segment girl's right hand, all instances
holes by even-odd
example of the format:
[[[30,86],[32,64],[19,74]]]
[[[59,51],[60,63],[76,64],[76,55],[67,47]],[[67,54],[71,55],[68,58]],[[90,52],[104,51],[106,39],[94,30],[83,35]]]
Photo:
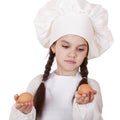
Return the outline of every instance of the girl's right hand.
[[[22,112],[22,113],[27,114],[31,112],[33,106],[33,102],[19,103],[18,104],[17,100],[19,96],[17,93],[14,97],[14,98],[16,102],[16,109]]]

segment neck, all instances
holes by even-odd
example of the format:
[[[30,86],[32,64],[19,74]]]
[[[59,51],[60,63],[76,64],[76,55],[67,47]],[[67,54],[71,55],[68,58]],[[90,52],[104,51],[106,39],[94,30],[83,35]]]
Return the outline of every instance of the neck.
[[[56,74],[66,76],[75,76],[76,75],[78,71],[63,71],[62,69],[62,71],[58,69],[55,71]]]

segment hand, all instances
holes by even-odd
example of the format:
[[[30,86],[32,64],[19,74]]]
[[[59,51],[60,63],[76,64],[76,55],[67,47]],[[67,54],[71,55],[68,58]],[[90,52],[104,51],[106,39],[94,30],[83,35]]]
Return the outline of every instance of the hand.
[[[16,109],[17,109],[22,112],[22,113],[27,114],[31,112],[33,106],[33,102],[19,103],[18,104],[17,100],[19,96],[17,93],[14,97],[14,98],[16,102]]]
[[[94,96],[97,92],[94,90],[92,91],[87,92],[89,93],[84,94],[80,94],[76,91],[75,95],[76,101],[78,104],[86,104],[92,102],[94,98]]]

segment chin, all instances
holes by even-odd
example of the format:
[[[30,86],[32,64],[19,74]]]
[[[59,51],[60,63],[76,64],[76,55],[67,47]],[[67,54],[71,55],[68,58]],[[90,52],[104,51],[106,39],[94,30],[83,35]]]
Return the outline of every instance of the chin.
[[[65,68],[65,70],[70,72],[71,70],[71,72],[76,71],[77,71],[79,70],[72,67],[67,67],[69,68]]]

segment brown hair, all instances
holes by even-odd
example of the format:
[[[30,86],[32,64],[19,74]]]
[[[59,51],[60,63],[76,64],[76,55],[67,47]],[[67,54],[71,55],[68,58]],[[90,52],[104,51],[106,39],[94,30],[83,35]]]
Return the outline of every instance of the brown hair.
[[[87,81],[88,73],[88,69],[87,68],[88,60],[86,56],[83,62],[80,66],[80,73],[82,77],[82,79],[78,85],[77,90],[78,88],[81,84],[88,84],[88,79]]]
[[[44,105],[45,97],[45,88],[44,81],[46,81],[48,79],[52,64],[53,63],[55,54],[53,53],[51,49],[50,49],[48,61],[45,67],[45,70],[42,78],[42,82],[39,86],[36,92],[34,98],[34,102],[33,100],[36,111],[36,116],[41,116],[42,114],[42,110]]]
[[[44,82],[45,81],[48,79],[50,72],[52,64],[54,60],[55,55],[52,51],[50,47],[50,49],[48,61],[45,67],[45,69],[42,80],[43,81],[39,86],[35,94],[34,99],[34,104],[36,111],[36,118],[37,116],[41,117],[44,105],[45,99],[45,91],[46,93]],[[83,84],[84,83],[88,84],[87,78],[88,74],[88,72],[87,65],[88,61],[87,57],[86,57],[83,62],[80,66],[80,73],[82,77],[82,79],[79,84],[76,90],[78,89],[79,85]]]

